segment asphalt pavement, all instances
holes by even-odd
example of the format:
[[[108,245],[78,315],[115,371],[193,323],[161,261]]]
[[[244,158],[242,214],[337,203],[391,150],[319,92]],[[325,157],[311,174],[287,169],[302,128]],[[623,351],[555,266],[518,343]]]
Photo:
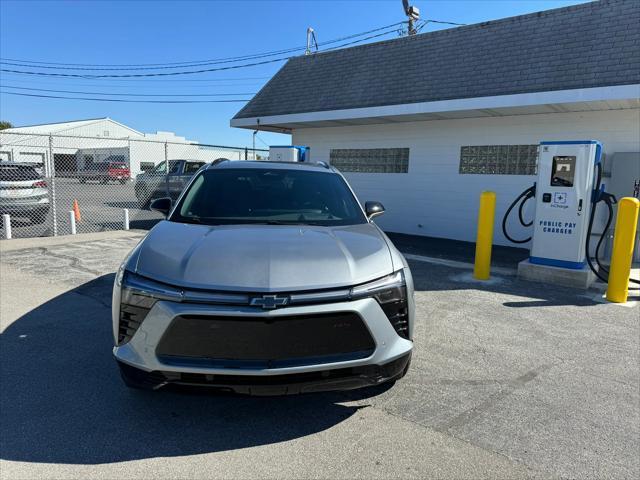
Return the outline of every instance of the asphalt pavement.
[[[110,295],[114,269],[145,232],[130,231],[79,236],[0,242],[0,361],[0,478],[599,478],[637,478],[640,474],[640,308],[636,302],[625,306],[603,303],[599,294],[520,281],[509,275],[495,276],[488,282],[473,281],[468,267],[457,261],[454,267],[414,254],[410,262],[416,285],[417,318],[413,363],[406,377],[392,386],[348,392],[265,398],[257,398],[186,391],[141,392],[128,390],[121,382],[111,352]]]

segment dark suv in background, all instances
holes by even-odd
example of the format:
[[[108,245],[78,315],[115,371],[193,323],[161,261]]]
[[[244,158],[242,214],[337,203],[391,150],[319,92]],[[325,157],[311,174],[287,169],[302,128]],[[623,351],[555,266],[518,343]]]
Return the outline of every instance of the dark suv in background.
[[[149,171],[137,175],[135,182],[135,191],[136,197],[141,208],[146,208],[152,200],[156,198],[169,197],[176,200],[188,182],[193,176],[206,162],[197,160],[169,160],[169,167],[167,173],[167,165],[165,160]]]

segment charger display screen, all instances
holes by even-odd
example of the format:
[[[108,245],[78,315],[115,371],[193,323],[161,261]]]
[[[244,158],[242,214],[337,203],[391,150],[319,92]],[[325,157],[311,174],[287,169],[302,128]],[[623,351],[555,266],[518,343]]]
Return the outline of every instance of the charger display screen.
[[[573,187],[574,183],[576,156],[553,156],[551,179],[550,185],[557,187]]]

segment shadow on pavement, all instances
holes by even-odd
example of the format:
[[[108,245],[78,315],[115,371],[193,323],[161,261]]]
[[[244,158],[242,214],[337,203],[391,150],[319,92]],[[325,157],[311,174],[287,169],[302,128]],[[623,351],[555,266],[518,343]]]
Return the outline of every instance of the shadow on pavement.
[[[368,398],[383,392],[390,386],[340,393],[314,394],[283,397],[250,397],[169,391],[145,392],[130,390],[123,385],[111,353],[112,344],[110,298],[113,274],[103,276],[59,296],[26,314],[9,326],[1,336],[0,453],[2,460],[79,464],[98,464],[146,458],[180,456],[229,450],[282,442],[323,431],[350,417],[361,407],[342,405],[338,402]]]
[[[129,201],[125,200],[126,201],[108,201],[104,203],[107,206],[117,208],[140,209],[140,204],[137,200],[133,200]]]
[[[474,263],[476,242],[471,242],[424,236],[403,234],[391,232],[385,232],[399,250],[407,254],[412,254],[471,263]],[[492,265],[515,268],[520,261],[528,258],[529,252],[527,249],[497,245],[493,245],[492,250]]]
[[[484,282],[473,279],[471,270],[456,269],[421,261],[409,261],[413,276],[416,291],[476,290],[522,297],[522,300],[513,300],[502,302],[503,306],[515,308],[528,308],[554,306],[589,306],[602,305],[594,298],[599,294],[595,289],[587,291],[554,285],[525,281],[512,276],[504,276],[492,275],[492,279]],[[630,291],[629,300],[636,300],[637,291]]]

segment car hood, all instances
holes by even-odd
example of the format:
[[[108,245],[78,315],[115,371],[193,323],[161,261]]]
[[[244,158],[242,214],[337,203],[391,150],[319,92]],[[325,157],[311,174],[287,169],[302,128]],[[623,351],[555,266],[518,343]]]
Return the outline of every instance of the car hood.
[[[392,273],[393,267],[390,251],[382,233],[372,224],[335,227],[262,225],[206,226],[163,221],[153,228],[140,246],[135,267],[136,273],[165,283],[184,287],[234,291],[275,292],[332,288],[362,283]]]

